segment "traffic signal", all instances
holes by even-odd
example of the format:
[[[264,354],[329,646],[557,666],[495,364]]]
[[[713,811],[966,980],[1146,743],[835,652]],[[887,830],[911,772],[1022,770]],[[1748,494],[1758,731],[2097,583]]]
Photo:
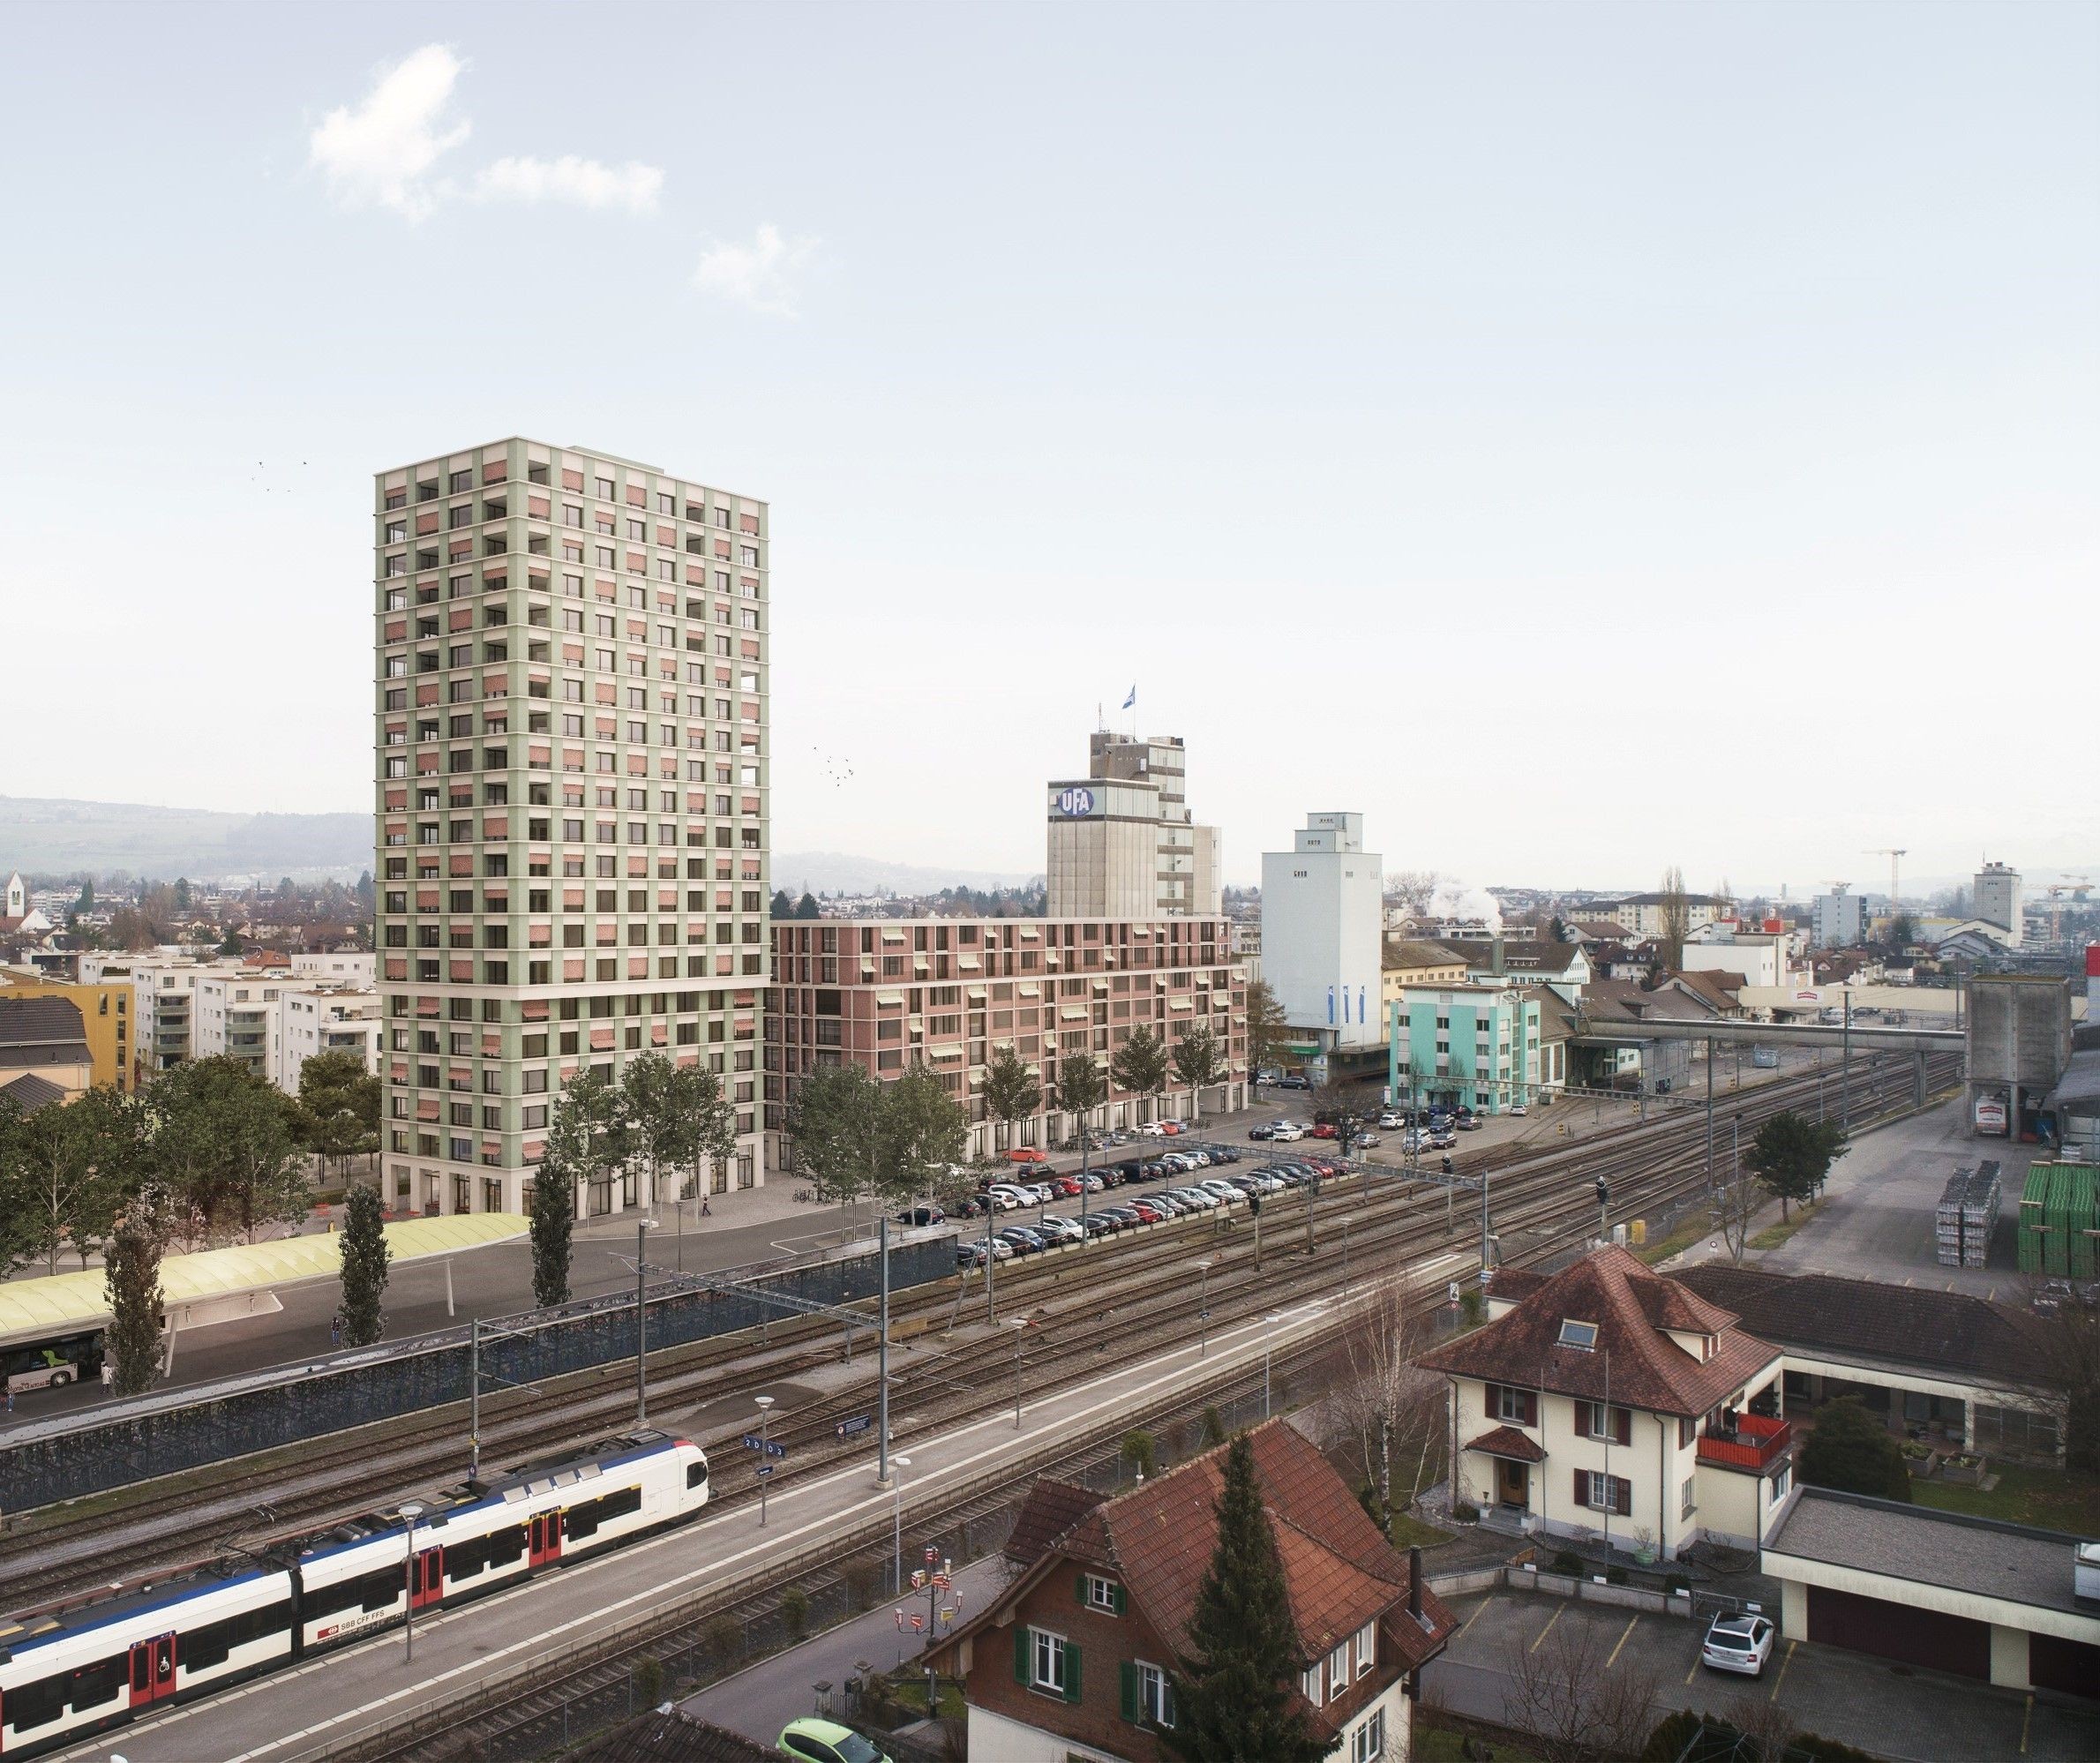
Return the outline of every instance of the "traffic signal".
[[[1600,1205],[1607,1204],[1609,1197],[1609,1189],[1606,1179],[1601,1176],[1595,1181],[1595,1191]]]
[[[1258,1216],[1262,1208],[1262,1197],[1257,1193],[1249,1195],[1249,1204],[1250,1215]]]

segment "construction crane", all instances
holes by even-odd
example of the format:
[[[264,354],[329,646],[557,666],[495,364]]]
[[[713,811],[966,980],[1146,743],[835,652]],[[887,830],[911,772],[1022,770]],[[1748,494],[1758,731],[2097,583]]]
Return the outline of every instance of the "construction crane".
[[[1897,911],[1899,880],[1899,864],[1901,857],[1907,854],[1907,848],[1871,848],[1863,854],[1887,855],[1891,859],[1889,906],[1892,918]]]

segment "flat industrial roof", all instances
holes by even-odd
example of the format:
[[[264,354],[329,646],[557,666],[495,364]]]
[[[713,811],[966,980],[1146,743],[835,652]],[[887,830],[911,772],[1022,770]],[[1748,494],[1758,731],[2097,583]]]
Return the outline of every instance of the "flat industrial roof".
[[[1954,1591],[2077,1615],[2095,1614],[2074,1597],[2073,1563],[2081,1538],[1990,1519],[1806,1486],[1765,1547],[1769,1551]]]
[[[341,1236],[331,1231],[168,1257],[161,1264],[161,1286],[168,1306],[335,1275],[340,1270]],[[104,1272],[99,1269],[0,1283],[0,1339],[63,1330],[71,1325],[98,1324],[109,1314]],[[512,1240],[526,1233],[529,1223],[522,1215],[484,1212],[386,1224],[383,1231],[396,1263]]]

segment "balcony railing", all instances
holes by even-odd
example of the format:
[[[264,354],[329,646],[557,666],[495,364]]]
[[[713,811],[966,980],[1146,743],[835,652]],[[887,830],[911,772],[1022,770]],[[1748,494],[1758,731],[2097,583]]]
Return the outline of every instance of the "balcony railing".
[[[1698,1442],[1698,1460],[1762,1473],[1788,1451],[1792,1444],[1790,1422],[1774,1418],[1746,1414],[1738,1416],[1734,1432],[1711,1431],[1701,1435]]]

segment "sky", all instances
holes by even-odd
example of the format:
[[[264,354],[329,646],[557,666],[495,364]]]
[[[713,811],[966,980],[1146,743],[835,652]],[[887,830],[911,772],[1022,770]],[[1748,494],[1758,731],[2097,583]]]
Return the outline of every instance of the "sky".
[[[1676,863],[1694,887],[1875,882],[1897,844],[1908,874],[1964,874],[1985,853],[2033,869],[2100,866],[2090,696],[2100,610],[2100,8],[2091,4],[504,4],[11,6],[0,103],[9,273],[0,279],[0,592],[11,654],[0,684],[0,792],[253,810],[360,810],[372,800],[371,472],[512,433],[613,452],[771,503],[775,846],[1026,874],[1043,866],[1044,780],[1080,773],[1096,716],[1188,740],[1191,805],[1224,830],[1227,879],[1249,880],[1311,809],[1358,809],[1386,864],[1494,883],[1646,888]]]

